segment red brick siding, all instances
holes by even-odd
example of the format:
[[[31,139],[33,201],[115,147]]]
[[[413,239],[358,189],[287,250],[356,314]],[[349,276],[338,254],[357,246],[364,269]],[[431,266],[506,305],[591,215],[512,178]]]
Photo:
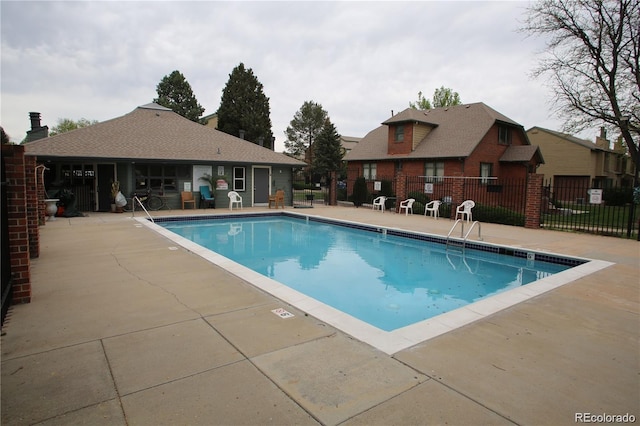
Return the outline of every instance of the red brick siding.
[[[404,123],[404,134],[402,142],[395,142],[395,135],[396,125],[392,125],[388,127],[388,154],[391,155],[403,154],[407,154],[411,153],[412,149],[413,133],[413,127],[411,123]]]

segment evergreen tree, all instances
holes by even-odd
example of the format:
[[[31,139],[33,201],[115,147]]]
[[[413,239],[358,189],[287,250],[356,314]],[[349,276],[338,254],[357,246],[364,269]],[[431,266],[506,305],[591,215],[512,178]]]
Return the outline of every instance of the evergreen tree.
[[[355,181],[352,194],[351,199],[356,207],[360,206],[365,202],[366,202],[369,197],[369,195],[366,181],[363,176],[359,176]]]
[[[306,101],[295,114],[285,132],[287,139],[285,142],[286,153],[293,157],[300,158],[304,155],[308,148],[312,146],[323,127],[328,116],[327,112],[323,109],[321,104],[311,101]]]
[[[339,171],[344,163],[342,161],[344,153],[340,141],[340,136],[331,121],[327,118],[312,148],[314,150],[313,163],[312,162],[313,169],[316,174],[322,174],[328,177],[330,172]]]
[[[175,70],[169,75],[164,77],[157,86],[157,90],[158,98],[154,99],[154,102],[165,107],[169,108],[178,114],[194,122],[198,122],[205,109],[198,103],[190,85],[179,71]]]
[[[2,145],[11,143],[10,142],[10,138],[8,134],[4,131],[4,128],[0,127],[1,141]]]
[[[220,107],[217,112],[219,130],[234,136],[239,137],[241,129],[244,133],[244,139],[251,142],[262,145],[273,150],[273,134],[271,128],[269,98],[265,96],[262,85],[255,76],[251,68],[245,69],[244,63],[240,64],[234,68],[223,91]]]

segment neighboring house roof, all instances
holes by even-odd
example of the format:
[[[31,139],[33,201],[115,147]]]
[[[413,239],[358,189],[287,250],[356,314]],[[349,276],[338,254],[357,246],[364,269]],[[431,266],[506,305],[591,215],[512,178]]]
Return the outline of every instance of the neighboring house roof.
[[[342,148],[347,152],[351,151],[360,141],[362,138],[353,137],[349,136],[341,136],[340,140]]]
[[[548,133],[566,141],[579,145],[594,151],[612,151],[612,150],[600,147],[599,147],[594,143],[592,141],[578,138],[565,133],[555,131],[535,126],[528,130],[527,129],[527,133],[538,131],[540,131]]]
[[[282,154],[189,120],[167,108],[151,103],[137,108],[128,114],[90,126],[24,144],[26,154],[39,157],[86,158],[121,160],[166,160],[200,162],[198,161],[223,163],[223,162],[304,166],[305,163]]]
[[[521,125],[482,103],[474,103],[443,108],[424,110],[407,109],[386,120],[383,125],[371,131],[347,154],[345,159],[349,161],[409,158],[441,158],[466,157],[470,155],[485,135],[496,122],[503,123],[523,129]],[[433,127],[426,137],[421,141],[411,153],[390,155],[387,148],[388,140],[388,125],[405,122],[414,123],[422,123]]]

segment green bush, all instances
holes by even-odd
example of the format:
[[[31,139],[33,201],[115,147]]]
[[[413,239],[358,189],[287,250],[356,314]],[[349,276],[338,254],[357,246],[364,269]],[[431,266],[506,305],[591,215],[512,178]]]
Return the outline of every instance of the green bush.
[[[485,222],[518,226],[524,226],[525,222],[525,216],[503,207],[494,207],[476,204],[472,211],[473,219],[481,222]]]
[[[417,214],[422,215],[424,214],[425,204],[424,204],[416,199],[416,200],[413,205],[413,214]],[[409,198],[413,198],[415,197],[411,197]]]
[[[622,206],[629,203],[633,203],[633,188],[629,187],[630,188],[617,188],[605,189],[603,192],[603,201],[609,206]]]
[[[429,197],[425,194],[419,191],[412,191],[408,193],[408,198],[412,198],[416,200],[416,203],[414,203],[414,207],[417,203],[421,203],[422,205],[423,210],[425,205],[430,201],[431,201]]]

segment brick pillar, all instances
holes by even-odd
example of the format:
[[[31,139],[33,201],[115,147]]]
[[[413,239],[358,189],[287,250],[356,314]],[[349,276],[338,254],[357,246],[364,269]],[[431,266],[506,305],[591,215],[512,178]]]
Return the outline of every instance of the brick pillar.
[[[13,304],[26,303],[31,301],[30,263],[29,244],[29,235],[27,215],[27,209],[24,147],[19,145],[2,145],[2,155],[4,159],[7,184],[7,201],[6,212],[9,224],[9,237],[11,270],[13,278]]]
[[[450,214],[450,219],[455,219],[456,207],[460,205],[464,200],[464,185],[465,181],[462,173],[457,172],[453,174],[455,176],[452,180],[452,195]]]
[[[525,210],[525,228],[531,228],[536,229],[540,227],[540,220],[542,204],[543,184],[544,175],[540,174],[528,174],[526,193]]]
[[[406,185],[407,181],[407,176],[401,171],[397,171],[395,178],[395,182],[396,206],[396,213],[399,209],[400,202],[405,200],[407,197],[407,189]]]

